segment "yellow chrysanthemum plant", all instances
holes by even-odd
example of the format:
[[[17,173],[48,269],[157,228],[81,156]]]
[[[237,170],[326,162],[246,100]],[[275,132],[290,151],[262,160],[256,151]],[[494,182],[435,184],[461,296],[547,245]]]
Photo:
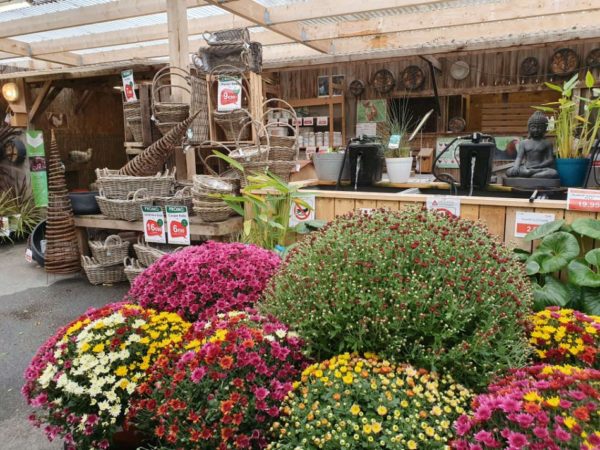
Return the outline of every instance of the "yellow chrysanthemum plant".
[[[303,449],[444,449],[454,436],[452,422],[468,409],[472,394],[468,389],[456,383],[448,376],[441,376],[407,365],[396,365],[367,352],[363,358],[357,354],[345,353],[308,367],[287,397],[283,404],[281,418],[271,429],[272,439],[269,450],[284,449],[288,450]]]
[[[22,390],[27,402],[36,409],[30,418],[36,426],[43,426],[49,439],[64,438],[66,449],[105,449],[109,447],[113,435],[122,425],[129,406],[129,400],[138,385],[146,379],[148,371],[165,347],[180,341],[191,325],[175,313],[161,312],[125,303],[115,303],[96,310],[91,310],[57,332],[40,348],[25,372],[26,382]]]

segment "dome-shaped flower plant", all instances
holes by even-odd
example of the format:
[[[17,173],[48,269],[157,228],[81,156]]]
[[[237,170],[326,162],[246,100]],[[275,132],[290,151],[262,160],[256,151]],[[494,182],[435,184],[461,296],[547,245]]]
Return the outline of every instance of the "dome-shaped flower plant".
[[[369,354],[362,358],[355,354],[343,354],[309,367],[303,372],[301,380],[289,394],[283,405],[281,419],[270,429],[274,438],[268,450],[285,449],[347,449],[351,450],[374,449],[442,449],[454,436],[452,424],[468,407],[472,395],[467,389],[457,384],[448,376],[439,377],[422,369],[418,370],[406,365],[395,365]]]
[[[474,412],[472,416],[462,415],[454,425],[459,437],[451,447],[458,450],[473,450],[498,448],[532,450],[597,450],[600,446],[600,371],[591,368],[583,369],[567,366],[536,366],[517,370],[510,375],[489,387],[488,393],[480,395],[474,400]]]
[[[191,325],[176,314],[167,312],[159,313],[136,305],[117,303],[95,310],[91,310],[67,326],[62,328],[40,348],[25,372],[26,382],[22,391],[29,405],[37,409],[31,418],[35,425],[42,426],[50,440],[59,437],[65,439],[67,449],[106,449],[118,426],[123,425],[123,420],[129,406],[130,397],[164,347],[180,341]]]
[[[211,241],[199,246],[193,246],[162,257],[137,277],[125,299],[159,310],[176,312],[191,321],[209,319],[216,314],[251,306],[257,301],[269,279],[280,264],[280,259],[275,253],[256,246],[238,243],[223,243]]]
[[[260,449],[266,446],[266,432],[279,415],[280,404],[305,366],[300,350],[301,341],[282,324],[249,311],[220,314],[207,323],[197,322],[181,345],[188,351],[181,356],[164,354],[151,370],[151,377],[139,387],[137,400],[132,403],[129,420],[138,429],[155,436],[157,445],[163,450],[187,448],[210,449]]]
[[[531,295],[530,284],[521,265],[514,258],[511,252],[490,235],[482,225],[418,209],[399,211],[375,211],[371,214],[351,213],[336,220],[295,247],[267,288],[261,310],[277,317],[296,331],[305,339],[313,357],[323,359],[345,351],[374,352],[395,361],[453,375],[456,380],[466,385],[485,387],[492,376],[510,367],[523,366],[530,352],[524,326],[530,311]]]

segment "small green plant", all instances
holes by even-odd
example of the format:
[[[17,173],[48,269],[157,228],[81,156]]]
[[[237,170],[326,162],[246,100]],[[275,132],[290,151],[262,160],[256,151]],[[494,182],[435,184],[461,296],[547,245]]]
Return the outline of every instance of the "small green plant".
[[[409,109],[407,97],[403,97],[399,100],[397,108],[391,104],[388,108],[388,112],[385,125],[386,131],[386,135],[384,141],[386,145],[385,158],[401,158],[410,156],[410,148],[408,144],[409,130],[413,123],[413,116]],[[393,144],[394,148],[390,148],[390,142],[393,136],[399,136],[398,142]]]
[[[527,274],[532,278],[534,289],[534,308],[538,311],[550,306],[576,309],[592,315],[600,315],[600,249],[590,249],[584,238],[600,239],[600,220],[589,218],[579,218],[570,225],[563,220],[557,220],[543,225],[526,235],[525,240],[530,241],[540,240],[539,244],[532,253],[521,250],[515,250],[525,264]]]
[[[247,243],[251,243],[270,250],[278,249],[283,250],[290,242],[294,233],[304,234],[319,228],[326,223],[319,220],[308,221],[294,226],[290,226],[290,212],[293,206],[311,210],[311,206],[303,200],[304,194],[299,191],[299,186],[295,186],[285,182],[274,174],[268,172],[247,176],[249,183],[242,191],[241,196],[225,195],[219,196],[233,209],[244,218],[242,240]],[[215,150],[216,155],[226,161],[233,167],[241,171],[245,170],[238,162]]]
[[[581,84],[576,73],[571,79],[564,82],[562,86],[547,82],[545,83],[548,88],[558,91],[561,95],[558,101],[545,104],[534,108],[544,112],[553,114],[554,124],[554,130],[556,137],[556,153],[559,158],[585,158],[589,156],[600,127],[600,89],[593,88],[596,81],[592,73],[588,70],[584,83],[586,88],[591,89],[593,94],[592,99],[574,95],[574,89]],[[580,115],[580,103],[583,103],[583,113]]]

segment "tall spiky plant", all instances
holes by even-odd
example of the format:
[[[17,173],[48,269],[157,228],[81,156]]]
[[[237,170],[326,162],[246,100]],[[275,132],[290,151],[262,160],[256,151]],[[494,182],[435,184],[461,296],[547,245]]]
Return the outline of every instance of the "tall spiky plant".
[[[394,103],[389,103],[385,124],[387,137],[383,140],[386,145],[386,152],[385,157],[390,158],[410,157],[410,150],[405,149],[408,143],[409,131],[413,124],[413,116],[410,110],[408,102],[408,96],[405,95],[398,100],[398,108],[394,107]],[[398,148],[394,149],[389,149],[389,141],[392,135],[400,135],[400,140],[398,144]]]

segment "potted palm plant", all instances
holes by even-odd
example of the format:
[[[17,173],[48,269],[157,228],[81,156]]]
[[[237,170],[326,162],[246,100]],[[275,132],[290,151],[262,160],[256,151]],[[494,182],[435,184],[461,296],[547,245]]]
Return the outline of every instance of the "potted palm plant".
[[[582,186],[590,161],[590,154],[600,127],[600,89],[593,88],[596,81],[592,73],[588,71],[585,77],[584,86],[592,91],[591,99],[574,94],[574,90],[581,84],[577,73],[570,79],[564,82],[562,86],[546,82],[546,86],[560,93],[561,97],[555,102],[548,103],[534,108],[552,114],[551,122],[556,138],[555,146],[556,164],[562,186],[569,187]]]
[[[412,114],[409,112],[407,98],[400,99],[398,108],[390,107],[388,112],[386,128],[389,133],[389,137],[387,140],[387,148],[385,152],[386,168],[390,182],[395,183],[399,183],[406,182],[410,176],[413,160],[410,154],[410,148],[408,144],[409,128],[412,123]]]

